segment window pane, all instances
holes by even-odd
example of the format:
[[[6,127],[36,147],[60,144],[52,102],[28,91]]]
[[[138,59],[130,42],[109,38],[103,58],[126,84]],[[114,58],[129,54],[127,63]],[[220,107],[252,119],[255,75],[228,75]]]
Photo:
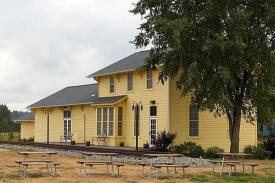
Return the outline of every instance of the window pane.
[[[97,122],[97,135],[100,135],[101,133],[101,122]]]
[[[133,73],[128,73],[128,91],[132,91],[133,89]]]
[[[150,109],[150,116],[157,116],[157,106],[151,106]]]
[[[66,109],[64,112],[64,118],[67,118],[68,116],[68,111]]]
[[[97,121],[101,121],[102,117],[101,119],[102,109],[101,108],[97,108]]]
[[[189,136],[198,136],[199,134],[199,113],[196,106],[195,106],[191,104],[189,106]]]
[[[122,136],[123,133],[121,132],[123,132],[122,129],[123,131],[122,122],[118,122],[118,136]]]
[[[103,108],[103,121],[107,122],[107,108]]]
[[[113,93],[114,91],[114,77],[112,76],[110,76],[110,92]]]
[[[109,120],[110,122],[113,121],[114,112],[114,108],[112,107],[110,107],[109,110]]]
[[[109,122],[109,136],[113,136],[113,122]]]
[[[123,109],[124,108],[120,107],[118,109],[118,121],[122,121],[123,119]]]
[[[153,84],[152,83],[152,70],[147,70],[147,89],[153,88],[152,87]]]
[[[107,136],[107,122],[103,122],[103,134],[106,134]]]

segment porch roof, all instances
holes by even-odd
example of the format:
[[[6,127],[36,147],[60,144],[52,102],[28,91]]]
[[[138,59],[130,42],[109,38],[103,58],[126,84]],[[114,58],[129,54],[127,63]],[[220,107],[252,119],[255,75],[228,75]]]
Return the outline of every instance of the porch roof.
[[[33,112],[29,112],[25,114],[14,120],[15,122],[30,121],[34,121],[34,113]]]
[[[60,90],[53,94],[27,107],[31,109],[38,108],[56,107],[67,106],[79,105],[92,104],[112,104],[124,99],[128,97],[125,95],[106,97],[98,97],[98,84],[90,84],[88,85],[72,86],[64,88],[65,89]]]

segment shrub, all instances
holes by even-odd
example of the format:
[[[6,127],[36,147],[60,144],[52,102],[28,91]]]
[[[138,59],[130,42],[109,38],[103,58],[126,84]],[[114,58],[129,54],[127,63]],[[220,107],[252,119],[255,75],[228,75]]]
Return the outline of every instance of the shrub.
[[[86,141],[85,144],[86,146],[90,146],[90,141]]]
[[[256,146],[248,145],[244,148],[244,153],[249,154],[254,154],[256,150]]]
[[[206,151],[206,157],[209,158],[215,158],[220,157],[216,154],[219,153],[223,153],[224,151],[225,150],[221,148],[216,146],[212,146],[214,147],[209,147]]]
[[[147,142],[143,144],[143,148],[145,149],[149,149],[149,143]]]
[[[28,142],[34,142],[34,137],[30,137],[28,140]]]
[[[275,157],[275,138],[268,137],[263,143],[263,146],[265,150],[270,152],[271,154],[271,158],[274,159]]]
[[[257,159],[265,159],[267,158],[264,147],[262,145],[258,145],[256,148],[256,146],[248,145],[244,148],[244,153],[248,154],[252,154],[252,158]]]
[[[177,135],[172,133],[164,131],[159,132],[158,131],[157,136],[154,142],[155,148],[155,149],[159,151],[166,152],[170,150],[170,146],[171,146],[176,136]]]
[[[190,142],[184,142],[184,144],[179,144],[181,145],[174,146],[174,152],[184,154],[182,155],[193,157],[191,158],[195,158],[204,157],[205,153],[202,147],[200,146],[202,145],[198,145],[194,142],[188,141]]]
[[[124,142],[120,142],[119,146],[120,144],[120,147],[124,147]]]

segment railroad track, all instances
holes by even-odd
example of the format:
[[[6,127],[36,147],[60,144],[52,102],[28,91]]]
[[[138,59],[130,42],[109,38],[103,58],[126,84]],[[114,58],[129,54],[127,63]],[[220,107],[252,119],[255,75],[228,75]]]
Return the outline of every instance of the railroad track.
[[[149,148],[148,150],[142,149],[137,151],[133,149],[121,149],[118,147],[98,146],[91,146],[77,145],[51,143],[49,144],[45,143],[31,142],[25,142],[5,141],[0,141],[0,145],[1,144],[20,145],[25,146],[39,147],[52,149],[59,150],[70,150],[74,151],[101,152],[108,152],[117,153],[121,155],[131,156],[140,157],[145,157],[145,154],[151,154],[158,153],[160,152],[150,150]]]

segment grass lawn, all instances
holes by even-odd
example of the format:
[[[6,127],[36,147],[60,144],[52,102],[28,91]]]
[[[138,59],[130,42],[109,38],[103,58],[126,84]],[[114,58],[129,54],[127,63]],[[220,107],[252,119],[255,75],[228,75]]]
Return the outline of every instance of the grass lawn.
[[[89,177],[83,177],[78,175],[79,165],[75,162],[84,158],[77,158],[61,155],[52,156],[52,159],[61,163],[57,170],[58,174],[58,177],[54,177],[40,173],[48,170],[44,167],[30,167],[28,171],[31,174],[25,178],[18,176],[17,169],[17,165],[13,162],[16,160],[21,160],[24,158],[16,152],[22,151],[32,151],[29,149],[18,149],[12,148],[4,149],[0,147],[0,182],[23,183],[42,183],[46,182],[55,183],[61,183],[65,182],[74,183],[94,183],[106,183],[110,182],[115,183],[147,183],[151,182],[172,183],[182,182],[193,183],[200,182],[217,183],[235,183],[239,182],[248,183],[275,183],[275,160],[245,160],[249,163],[253,162],[261,165],[255,169],[256,176],[249,174],[251,170],[247,167],[245,175],[233,175],[233,176],[214,174],[211,173],[211,167],[190,167],[186,169],[186,178],[172,178],[162,177],[157,180],[139,176],[141,172],[141,167],[137,165],[131,165],[127,164],[121,168],[120,173],[123,175],[119,177],[114,177],[99,175],[93,175]],[[35,160],[42,160],[48,157],[44,155],[31,155],[28,159]],[[92,172],[106,172],[106,166],[95,166]],[[145,174],[148,174],[148,167],[146,167]],[[228,171],[228,167],[226,167],[224,171]],[[236,170],[241,171],[240,166]],[[217,166],[217,173],[219,169]]]

